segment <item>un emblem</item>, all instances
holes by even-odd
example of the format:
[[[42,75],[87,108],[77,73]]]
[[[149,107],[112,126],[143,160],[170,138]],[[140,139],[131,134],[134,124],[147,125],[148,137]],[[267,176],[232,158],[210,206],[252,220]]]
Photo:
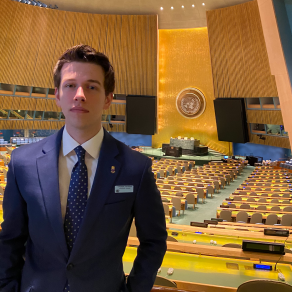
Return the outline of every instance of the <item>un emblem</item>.
[[[182,90],[178,95],[176,99],[176,105],[178,112],[182,115],[187,118],[196,118],[200,116],[204,111],[206,106],[206,102],[204,94],[199,90],[196,88],[189,88]]]

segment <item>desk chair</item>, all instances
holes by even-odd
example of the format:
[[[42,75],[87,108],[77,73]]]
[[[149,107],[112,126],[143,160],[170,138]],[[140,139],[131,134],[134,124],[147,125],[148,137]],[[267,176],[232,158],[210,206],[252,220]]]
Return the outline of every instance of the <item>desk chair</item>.
[[[291,226],[292,224],[292,215],[288,214],[284,214],[281,219],[281,225],[284,226]],[[289,208],[291,208],[290,206]]]
[[[292,292],[292,286],[286,283],[284,283],[277,281],[267,280],[258,279],[254,280],[248,281],[242,284],[238,287],[237,292],[256,292],[260,291],[271,292]]]
[[[242,197],[238,196],[235,196],[233,197],[234,201],[242,201]]]
[[[255,202],[255,199],[253,198],[249,198],[248,197],[247,202]]]
[[[273,206],[271,209],[271,211],[281,211],[281,208],[278,206]]]
[[[214,189],[214,187],[210,185],[208,186],[206,187],[208,188],[206,188],[208,192],[208,196],[210,194],[213,199]]]
[[[236,222],[238,222],[247,223],[248,217],[248,216],[247,212],[243,211],[240,211],[236,216]]]
[[[271,214],[267,216],[266,223],[264,224],[268,225],[272,225],[277,224],[278,218],[279,217],[275,214]]]
[[[218,181],[214,181],[213,183],[214,183],[215,188],[217,192],[218,194],[220,190],[220,186]]]
[[[232,222],[232,212],[228,210],[223,210],[220,212],[220,216],[219,218],[224,220],[222,221]]]
[[[232,203],[231,203],[227,205],[229,206],[229,208],[237,209],[236,208],[236,204]]]
[[[190,193],[189,192],[186,196],[186,200],[189,207],[189,204],[192,204],[193,205],[193,209],[195,209],[195,198],[194,194]]]
[[[241,204],[240,207],[240,209],[250,209],[250,205],[248,204]]]
[[[250,224],[253,224],[262,223],[262,214],[260,213],[254,213],[251,217]]]
[[[266,206],[262,205],[259,206],[255,209],[260,210],[267,210]]]
[[[204,189],[200,188],[196,188],[197,196],[198,200],[200,197],[202,199],[202,203],[204,203],[204,199],[205,201],[204,196]]]
[[[179,212],[179,216],[180,216],[181,206],[181,200],[182,199],[173,197],[171,200],[172,203],[176,210],[177,211]]]
[[[167,241],[176,242],[177,242],[179,241],[175,238],[171,236],[168,236],[167,239]]]
[[[176,283],[168,279],[157,275],[156,278],[156,279],[154,283],[154,285],[162,286],[171,287],[177,288],[177,287]]]

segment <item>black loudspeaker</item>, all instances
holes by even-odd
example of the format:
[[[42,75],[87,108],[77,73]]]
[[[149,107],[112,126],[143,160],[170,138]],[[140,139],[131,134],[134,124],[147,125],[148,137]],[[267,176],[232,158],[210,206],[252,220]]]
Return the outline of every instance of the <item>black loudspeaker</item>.
[[[157,102],[155,96],[148,96],[128,95],[126,98],[126,132],[130,134],[135,134],[154,135],[156,132]]]
[[[214,105],[216,118],[218,137],[218,141],[225,141],[237,143],[244,143],[249,142],[248,129],[246,119],[246,115],[244,102],[244,98],[218,98],[214,100]]]
[[[170,146],[170,144],[164,144],[166,143],[162,144],[162,152],[165,153],[166,152],[166,148]]]

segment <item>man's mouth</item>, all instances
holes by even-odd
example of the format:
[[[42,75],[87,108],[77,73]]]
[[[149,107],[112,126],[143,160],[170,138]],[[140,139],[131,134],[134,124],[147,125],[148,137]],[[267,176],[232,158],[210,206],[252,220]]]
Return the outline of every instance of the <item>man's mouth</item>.
[[[88,113],[89,111],[84,108],[76,106],[76,107],[71,108],[70,112],[71,110],[71,112],[84,113]]]

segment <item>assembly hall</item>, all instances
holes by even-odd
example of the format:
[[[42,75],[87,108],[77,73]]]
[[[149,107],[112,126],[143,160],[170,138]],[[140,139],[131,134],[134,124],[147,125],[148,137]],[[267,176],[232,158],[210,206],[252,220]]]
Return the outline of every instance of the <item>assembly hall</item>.
[[[0,292],[281,292],[292,292],[292,178],[292,114],[292,3],[287,0],[66,0],[0,0],[0,288]]]

